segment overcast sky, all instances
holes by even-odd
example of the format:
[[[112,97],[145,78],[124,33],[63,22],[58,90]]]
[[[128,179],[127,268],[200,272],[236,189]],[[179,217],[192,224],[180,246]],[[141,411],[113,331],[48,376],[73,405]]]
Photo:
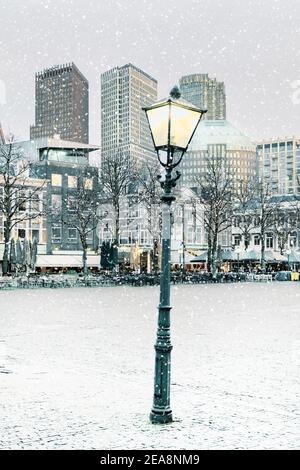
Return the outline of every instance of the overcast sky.
[[[159,84],[159,97],[166,96],[170,88],[183,75],[191,73],[207,73],[225,83],[227,96],[227,117],[229,121],[254,139],[291,135],[300,136],[300,0],[290,0],[109,0],[0,0],[0,119],[6,131],[10,129],[19,138],[29,138],[29,125],[34,123],[34,73],[50,66],[73,61],[88,79],[90,84],[90,141],[96,144],[100,143],[100,73],[115,66],[131,62],[157,79]]]

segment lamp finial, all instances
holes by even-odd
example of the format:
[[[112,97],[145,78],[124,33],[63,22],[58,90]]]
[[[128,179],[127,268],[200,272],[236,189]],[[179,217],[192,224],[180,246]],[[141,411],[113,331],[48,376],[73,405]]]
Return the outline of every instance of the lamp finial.
[[[178,86],[176,85],[171,89],[170,94],[171,98],[175,99],[179,99],[181,97],[181,93]]]

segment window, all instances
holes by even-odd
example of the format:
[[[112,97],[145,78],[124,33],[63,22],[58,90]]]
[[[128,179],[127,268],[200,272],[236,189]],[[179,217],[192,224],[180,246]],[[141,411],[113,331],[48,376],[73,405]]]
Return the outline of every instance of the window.
[[[148,231],[143,229],[142,229],[140,233],[140,242],[143,246],[144,245],[149,243],[148,238]]]
[[[133,218],[137,218],[138,216],[138,209],[136,208],[132,209],[129,209],[129,217],[133,219]]]
[[[196,227],[196,232],[195,236],[196,240],[195,241],[196,244],[200,244],[201,242],[201,227]]]
[[[296,249],[297,245],[297,234],[294,232],[290,235],[289,240],[290,248],[295,249]]]
[[[33,229],[32,232],[32,240],[36,239],[36,240],[39,244],[39,230],[35,229]]]
[[[18,229],[18,237],[21,239],[25,239],[26,235],[26,233],[25,229]]]
[[[39,194],[33,194],[31,198],[31,208],[33,212],[39,212],[40,206],[39,201],[40,203]]]
[[[26,211],[26,193],[23,191],[19,191],[18,196],[18,207],[20,211]]]
[[[61,212],[62,204],[62,195],[52,194],[51,199],[52,211],[53,209],[54,214],[58,214]]]
[[[52,174],[51,177],[51,182],[52,186],[60,187],[62,184],[62,175],[58,174]]]
[[[260,244],[260,236],[258,235],[254,235],[254,244],[255,246],[259,246]]]
[[[187,243],[193,243],[194,241],[194,228],[192,227],[187,227],[186,240]]]
[[[128,244],[128,231],[123,231],[121,235],[120,236],[120,244]]]
[[[76,243],[77,241],[77,230],[74,228],[68,228],[68,241],[71,243]]]
[[[253,221],[253,225],[256,227],[260,226],[260,217],[254,217]]]
[[[75,212],[76,210],[76,198],[72,197],[73,196],[68,196],[68,208],[69,212]]]
[[[60,243],[61,241],[61,226],[58,224],[53,224],[52,227],[52,243]]]
[[[234,235],[233,240],[234,246],[239,246],[240,244],[241,239],[240,235]]]
[[[76,188],[77,186],[77,177],[75,176],[68,176],[68,187],[71,188]]]
[[[90,191],[93,187],[93,182],[92,178],[84,178],[84,188],[86,189],[90,189]]]
[[[266,248],[273,248],[273,235],[271,233],[267,233],[266,236]]]

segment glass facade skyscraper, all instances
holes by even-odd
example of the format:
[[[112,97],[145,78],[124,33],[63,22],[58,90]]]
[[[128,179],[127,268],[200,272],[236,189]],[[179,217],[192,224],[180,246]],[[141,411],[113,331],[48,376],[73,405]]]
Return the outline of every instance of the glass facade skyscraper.
[[[156,157],[154,150],[148,123],[142,107],[150,105],[157,100],[157,81],[140,69],[131,64],[127,64],[121,67],[116,67],[107,71],[101,75],[101,139],[102,159],[107,158],[117,150],[123,152],[125,156],[133,157],[139,162],[147,161]]]
[[[225,87],[223,82],[219,82],[214,78],[209,78],[208,74],[193,74],[191,75],[183,76],[179,81],[182,97],[196,106],[202,109],[207,109],[207,113],[203,115],[203,119],[212,120],[226,120],[226,100]]]

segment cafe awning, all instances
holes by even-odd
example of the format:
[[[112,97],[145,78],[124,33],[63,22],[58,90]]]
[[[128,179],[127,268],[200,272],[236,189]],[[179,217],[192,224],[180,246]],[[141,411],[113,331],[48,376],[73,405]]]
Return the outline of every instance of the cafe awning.
[[[82,255],[64,255],[54,254],[52,255],[38,255],[37,258],[36,267],[59,268],[63,267],[66,268],[78,268],[82,267]],[[87,263],[88,267],[99,267],[100,263],[100,255],[87,255]]]

